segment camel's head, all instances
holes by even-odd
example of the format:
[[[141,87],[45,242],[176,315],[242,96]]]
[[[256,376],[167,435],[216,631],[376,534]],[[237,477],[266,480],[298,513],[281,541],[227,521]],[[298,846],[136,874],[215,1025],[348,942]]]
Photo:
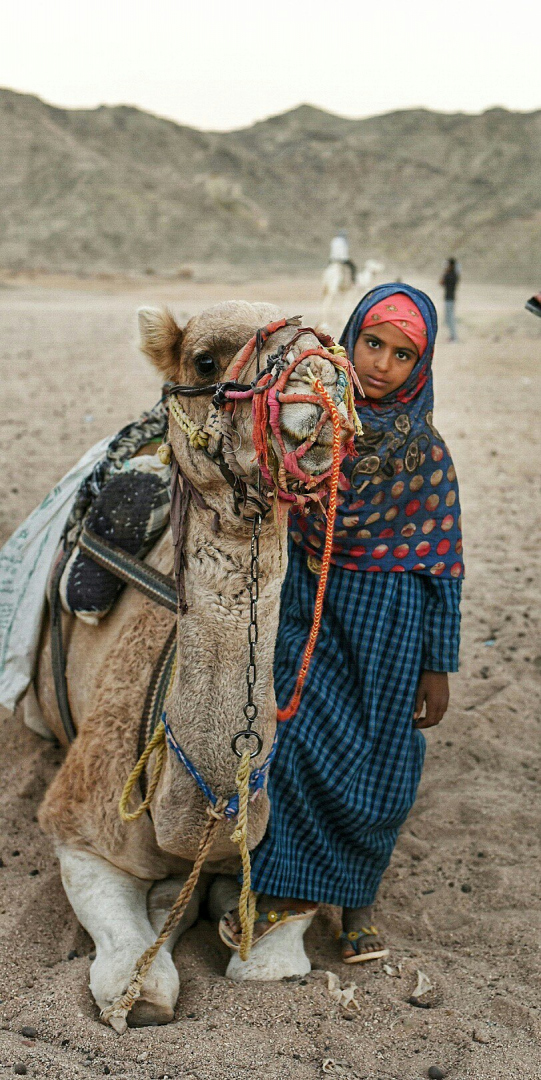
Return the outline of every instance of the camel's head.
[[[226,382],[235,372],[235,363],[243,348],[259,329],[281,318],[281,312],[272,305],[234,301],[219,304],[190,319],[184,327],[179,326],[171,313],[164,309],[140,309],[139,316],[142,349],[162,375],[175,383],[203,388],[219,382]],[[322,413],[318,404],[303,401],[280,405],[279,430],[287,454],[294,451],[313,435]],[[251,484],[257,483],[258,469],[254,451],[251,401],[240,401],[234,404],[232,441],[236,459]],[[307,368],[319,378],[333,399],[340,400],[339,376],[336,367],[326,357],[312,356],[302,361],[292,372],[285,393],[306,395],[312,391],[306,380]],[[171,427],[171,442],[179,463],[200,486],[217,485],[217,471],[208,460],[189,444],[185,434],[173,423]],[[319,341],[312,331],[300,334],[297,325],[287,325],[273,333],[260,349],[259,365],[264,368],[269,358],[296,337],[291,349],[285,351],[286,362],[290,363],[305,350],[319,347]],[[332,425],[327,421],[317,433],[317,438],[302,458],[302,470],[311,476],[318,476],[330,468],[332,457]],[[180,404],[194,424],[212,433],[216,412],[211,396],[179,397]],[[237,377],[244,385],[252,381],[257,373],[256,349]],[[343,435],[344,441],[352,434],[346,424]]]

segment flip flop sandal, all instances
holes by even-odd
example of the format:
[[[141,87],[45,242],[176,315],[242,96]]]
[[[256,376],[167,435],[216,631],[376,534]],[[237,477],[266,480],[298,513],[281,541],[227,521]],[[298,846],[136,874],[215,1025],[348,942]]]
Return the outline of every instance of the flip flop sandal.
[[[258,923],[266,923],[265,930],[254,939],[254,945],[266,936],[288,922],[301,920],[314,913],[319,905],[315,904],[301,910],[297,909],[286,909],[282,911],[270,910],[264,913],[256,911],[254,925]],[[230,949],[239,952],[241,935],[240,931],[234,934],[227,922],[228,918],[232,918],[233,912],[226,912],[219,921],[219,937]],[[236,936],[239,941],[234,941]]]
[[[346,958],[342,957],[343,963],[350,964],[383,958],[389,956],[389,949],[372,950],[362,951],[364,941],[368,938],[378,936],[378,932],[376,927],[372,925],[369,928],[361,927],[360,931],[338,932],[336,936],[340,940],[350,945],[355,951],[354,955]]]

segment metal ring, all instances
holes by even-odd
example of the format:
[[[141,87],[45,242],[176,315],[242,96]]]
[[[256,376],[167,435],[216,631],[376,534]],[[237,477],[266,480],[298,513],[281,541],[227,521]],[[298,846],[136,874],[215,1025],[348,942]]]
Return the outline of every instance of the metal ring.
[[[241,730],[231,739],[231,746],[236,756],[241,758],[245,749],[247,749],[246,745],[240,752],[237,748],[237,744],[240,739],[244,739],[246,741],[251,738],[257,739],[257,747],[254,751],[250,753],[250,758],[252,759],[261,753],[263,746],[263,740],[258,732],[251,730]]]

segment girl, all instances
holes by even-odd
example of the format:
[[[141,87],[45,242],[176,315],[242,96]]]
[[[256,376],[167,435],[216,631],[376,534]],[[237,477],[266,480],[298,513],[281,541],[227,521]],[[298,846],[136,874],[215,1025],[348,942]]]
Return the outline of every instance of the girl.
[[[333,550],[322,623],[297,717],[278,726],[278,748],[269,779],[271,814],[267,834],[253,854],[252,886],[259,895],[255,937],[269,931],[273,924],[322,903],[343,906],[342,957],[346,964],[385,956],[389,951],[373,923],[372,906],[402,825],[414,803],[426,749],[422,729],[440,723],[449,702],[448,673],[458,668],[459,606],[463,569],[457,479],[449,453],[433,422],[432,358],[437,327],[435,307],[427,295],[402,283],[375,288],[363,298],[351,316],[340,339],[353,362],[366,397],[357,403],[364,434],[357,444],[358,457],[344,462]],[[291,696],[312,620],[326,523],[315,514],[292,519],[288,570],[282,593],[280,625],[275,654],[275,686],[279,707],[285,707]],[[237,912],[228,917],[229,939],[238,940]]]

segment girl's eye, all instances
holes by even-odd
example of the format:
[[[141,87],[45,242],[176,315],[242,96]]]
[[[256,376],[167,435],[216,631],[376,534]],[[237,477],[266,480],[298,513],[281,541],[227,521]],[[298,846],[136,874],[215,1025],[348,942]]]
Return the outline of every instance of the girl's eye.
[[[402,350],[397,350],[396,353],[396,357],[400,360],[402,360],[407,361],[411,359],[411,357],[408,353],[400,351]]]
[[[379,346],[379,341],[376,339],[366,339],[368,343],[369,347],[377,349]]]
[[[214,358],[209,354],[201,354],[194,358],[194,365],[197,372],[201,377],[207,377],[215,372],[217,368]]]

